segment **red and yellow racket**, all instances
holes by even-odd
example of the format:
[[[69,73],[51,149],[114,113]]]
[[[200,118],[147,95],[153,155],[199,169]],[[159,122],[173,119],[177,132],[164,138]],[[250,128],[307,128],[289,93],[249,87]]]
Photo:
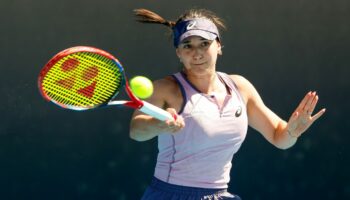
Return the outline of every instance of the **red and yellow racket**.
[[[130,88],[123,68],[119,61],[112,55],[102,50],[93,47],[77,46],[62,51],[55,55],[43,68],[40,73],[38,80],[38,86],[43,97],[48,100],[63,108],[82,111],[103,106],[116,105],[121,105],[130,107],[141,111],[160,120],[164,121],[170,119],[174,119],[168,112],[136,97],[132,92]],[[116,100],[112,101],[118,94],[123,87],[131,100]]]

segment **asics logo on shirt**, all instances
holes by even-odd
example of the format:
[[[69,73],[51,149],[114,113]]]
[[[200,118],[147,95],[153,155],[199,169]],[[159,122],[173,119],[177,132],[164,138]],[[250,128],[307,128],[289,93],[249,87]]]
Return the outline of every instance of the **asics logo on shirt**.
[[[235,113],[236,118],[237,117],[241,116],[242,112],[242,108],[240,105]]]

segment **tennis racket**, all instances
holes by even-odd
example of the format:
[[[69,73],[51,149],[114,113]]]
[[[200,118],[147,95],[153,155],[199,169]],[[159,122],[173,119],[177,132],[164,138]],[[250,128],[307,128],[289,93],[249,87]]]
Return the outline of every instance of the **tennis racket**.
[[[92,109],[105,106],[126,106],[134,109],[138,109],[144,113],[163,121],[170,119],[174,119],[171,114],[166,111],[136,97],[132,92],[129,86],[128,81],[121,63],[112,55],[100,49],[84,46],[77,46],[62,51],[55,55],[43,68],[40,73],[38,80],[38,84],[40,92],[45,99],[54,103],[62,108],[80,111]],[[130,100],[113,100],[118,94],[124,88]]]

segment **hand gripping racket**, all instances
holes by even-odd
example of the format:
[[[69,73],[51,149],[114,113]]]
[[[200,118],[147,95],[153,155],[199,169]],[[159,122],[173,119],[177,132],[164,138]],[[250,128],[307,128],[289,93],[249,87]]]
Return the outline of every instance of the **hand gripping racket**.
[[[160,108],[141,100],[134,95],[130,88],[123,68],[119,61],[112,55],[102,50],[93,47],[77,46],[62,51],[55,55],[43,68],[40,73],[38,80],[39,89],[42,95],[46,100],[50,101],[63,108],[81,111],[104,106],[117,105],[121,105],[137,109],[160,120],[164,121],[170,119],[174,119],[171,114]],[[118,100],[112,101],[118,94],[123,87],[130,99],[129,101],[125,100]]]

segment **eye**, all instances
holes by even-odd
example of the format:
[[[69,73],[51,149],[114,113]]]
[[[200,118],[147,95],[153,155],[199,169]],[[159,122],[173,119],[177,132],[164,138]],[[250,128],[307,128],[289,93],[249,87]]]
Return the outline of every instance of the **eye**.
[[[209,41],[204,41],[201,43],[201,47],[207,47],[212,43]]]
[[[192,47],[192,45],[188,44],[183,44],[182,47],[184,49],[191,49]]]

